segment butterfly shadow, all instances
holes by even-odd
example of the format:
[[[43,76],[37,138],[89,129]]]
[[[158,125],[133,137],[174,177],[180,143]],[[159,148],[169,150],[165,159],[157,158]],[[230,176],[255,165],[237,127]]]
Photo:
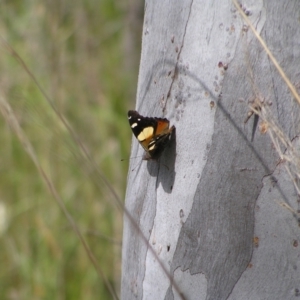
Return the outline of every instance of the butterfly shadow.
[[[147,163],[147,167],[148,171],[151,176],[157,176],[156,189],[161,184],[165,192],[170,194],[172,191],[175,179],[176,172],[175,171],[176,149],[176,128],[175,128],[172,135],[170,142],[166,147],[160,158],[157,160],[149,160]]]

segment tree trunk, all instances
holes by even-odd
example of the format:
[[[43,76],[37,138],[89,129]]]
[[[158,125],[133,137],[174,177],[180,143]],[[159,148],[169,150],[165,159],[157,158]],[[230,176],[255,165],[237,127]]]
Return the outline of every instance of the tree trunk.
[[[143,116],[167,117],[172,125],[176,125],[176,141],[167,148],[158,162],[152,161],[139,163],[133,159],[129,171],[126,198],[126,208],[135,222],[124,216],[123,250],[122,299],[297,299],[300,295],[300,231],[297,218],[298,202],[297,182],[294,178],[299,172],[300,165],[292,167],[288,160],[281,160],[276,147],[276,128],[260,115],[261,110],[277,124],[291,144],[277,147],[286,155],[293,149],[297,160],[297,135],[300,131],[299,106],[293,99],[286,85],[253,34],[230,1],[187,0],[183,1],[147,1],[145,10],[142,51],[137,98],[137,110]],[[242,8],[277,59],[285,72],[294,84],[300,81],[299,74],[300,53],[299,0],[255,1],[245,0]],[[142,149],[134,139],[132,156],[142,155]],[[256,110],[256,114],[249,114],[249,102]],[[170,277],[165,273],[160,263],[169,271]],[[138,227],[149,243],[145,243]],[[268,132],[274,135],[272,140]],[[150,251],[151,246],[156,254]]]

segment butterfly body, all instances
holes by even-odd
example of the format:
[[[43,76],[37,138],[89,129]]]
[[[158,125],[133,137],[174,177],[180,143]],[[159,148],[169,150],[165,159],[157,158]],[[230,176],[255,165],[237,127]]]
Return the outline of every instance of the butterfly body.
[[[148,160],[152,159],[157,160],[161,155],[163,151],[172,138],[172,135],[175,129],[175,125],[169,128],[169,120],[165,118],[147,117],[141,116],[137,111],[131,110],[128,113],[128,118],[130,126],[135,136],[145,151],[144,160]]]

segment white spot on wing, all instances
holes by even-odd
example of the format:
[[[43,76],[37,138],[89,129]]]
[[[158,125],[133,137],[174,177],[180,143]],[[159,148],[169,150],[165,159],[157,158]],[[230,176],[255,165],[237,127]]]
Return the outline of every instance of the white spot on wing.
[[[139,125],[137,123],[133,123],[131,126],[131,128],[134,128]]]

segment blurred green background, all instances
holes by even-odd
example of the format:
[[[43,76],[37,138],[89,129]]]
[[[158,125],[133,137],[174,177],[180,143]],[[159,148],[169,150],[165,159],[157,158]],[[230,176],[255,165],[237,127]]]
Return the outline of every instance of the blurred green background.
[[[54,186],[83,235],[107,279],[119,294],[120,284],[122,229],[122,211],[117,208],[114,197],[101,179],[79,155],[80,147],[73,139],[26,70],[11,53],[5,45],[5,40],[18,53],[58,110],[66,119],[92,159],[91,165],[102,172],[122,201],[125,193],[128,161],[121,162],[121,158],[128,158],[132,134],[127,119],[127,110],[134,107],[140,50],[144,3],[136,0],[114,1],[105,0],[65,1],[10,0],[0,2],[0,33],[1,37],[0,74],[0,97],[9,103],[26,137],[32,144],[40,165],[52,181]],[[111,295],[89,258],[67,219],[46,186],[42,177],[7,121],[1,114],[0,121],[1,158],[0,169],[0,299],[113,299]]]

